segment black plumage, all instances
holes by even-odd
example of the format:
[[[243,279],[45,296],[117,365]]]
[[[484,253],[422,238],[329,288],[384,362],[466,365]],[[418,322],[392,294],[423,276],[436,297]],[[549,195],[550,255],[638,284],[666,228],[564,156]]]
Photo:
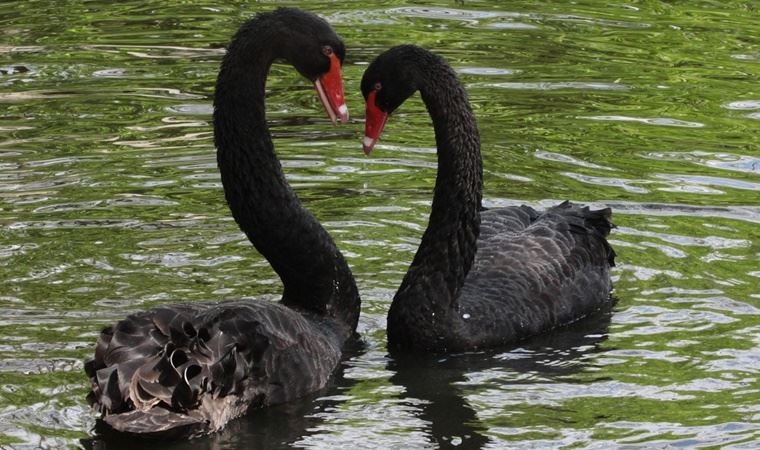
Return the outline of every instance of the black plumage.
[[[251,300],[171,305],[136,313],[103,330],[97,342],[94,358],[84,365],[91,382],[90,403],[104,415],[104,421],[118,431],[161,437],[195,436],[220,429],[226,422],[251,408],[286,402],[323,388],[340,360],[343,345],[354,336],[361,304],[352,273],[331,237],[301,204],[285,180],[265,120],[265,81],[271,62],[280,57],[293,64],[301,74],[314,81],[330,69],[329,53],[342,61],[345,53],[343,43],[324,20],[296,9],[282,8],[270,13],[262,13],[244,24],[234,37],[220,68],[214,101],[214,128],[218,162],[227,201],[237,223],[282,279],[284,290],[281,303]]]
[[[615,254],[605,239],[612,227],[609,209],[595,211],[566,202],[540,213],[526,206],[485,210],[481,207],[482,167],[478,129],[466,93],[453,70],[441,57],[415,46],[405,45],[388,50],[370,64],[362,79],[362,91],[367,100],[368,117],[374,114],[379,124],[418,89],[433,121],[438,152],[438,171],[429,223],[413,261],[392,303],[388,316],[388,345],[391,350],[460,351],[504,345],[578,320],[610,302],[611,281],[609,273]],[[368,125],[365,152],[371,151],[379,132]]]

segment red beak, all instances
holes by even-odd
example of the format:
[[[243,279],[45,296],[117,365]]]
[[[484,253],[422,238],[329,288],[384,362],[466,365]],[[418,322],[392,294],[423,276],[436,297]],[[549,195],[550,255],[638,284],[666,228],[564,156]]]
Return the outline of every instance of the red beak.
[[[369,155],[377,142],[387,120],[388,114],[380,109],[375,103],[376,91],[373,90],[368,96],[366,102],[365,136],[363,142],[363,150],[365,155]]]
[[[340,61],[334,53],[330,57],[330,67],[329,71],[314,81],[314,85],[321,101],[334,125],[336,122],[336,118],[340,118],[341,123],[346,123],[349,117],[347,107],[345,103],[341,73],[341,65]]]

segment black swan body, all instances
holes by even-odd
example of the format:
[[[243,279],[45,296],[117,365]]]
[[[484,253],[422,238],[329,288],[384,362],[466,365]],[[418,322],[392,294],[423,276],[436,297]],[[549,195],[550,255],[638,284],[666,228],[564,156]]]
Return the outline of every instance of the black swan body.
[[[344,344],[354,337],[361,303],[352,273],[331,237],[302,205],[286,182],[265,121],[265,81],[273,60],[283,58],[314,83],[331,119],[347,120],[340,71],[346,48],[328,24],[317,16],[294,9],[282,8],[270,13],[263,13],[243,24],[233,39],[221,65],[214,98],[214,128],[218,163],[226,198],[233,216],[258,251],[268,260],[285,285],[281,303],[251,300],[171,305],[136,313],[103,330],[98,340],[94,357],[84,365],[91,382],[90,403],[104,415],[104,421],[117,431],[164,437],[191,437],[215,431],[250,408],[286,402],[323,388],[340,360]]]
[[[466,93],[452,68],[440,57],[416,46],[404,45],[388,50],[369,65],[362,80],[362,91],[367,103],[364,150],[368,154],[376,143],[388,116],[418,89],[433,121],[438,152],[438,171],[429,223],[417,252],[392,302],[387,321],[388,347],[392,350],[448,352],[502,346],[580,319],[610,302],[611,282],[609,272],[615,256],[606,239],[611,227],[609,209],[595,211],[566,202],[540,213],[526,206],[482,210],[482,168],[478,130]]]

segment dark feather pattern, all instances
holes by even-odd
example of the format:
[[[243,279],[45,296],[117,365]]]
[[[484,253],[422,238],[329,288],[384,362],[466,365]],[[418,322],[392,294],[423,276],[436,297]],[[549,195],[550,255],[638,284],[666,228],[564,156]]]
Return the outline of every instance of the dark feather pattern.
[[[321,47],[329,44],[342,61],[344,45],[326,22],[314,15],[290,8],[282,8],[270,13],[262,13],[243,25],[234,38],[220,68],[215,97],[214,125],[217,159],[228,204],[237,223],[282,279],[284,290],[281,303],[251,300],[170,305],[133,314],[102,331],[97,343],[94,358],[84,364],[91,384],[88,402],[104,416],[104,422],[117,431],[155,437],[190,437],[219,430],[230,420],[252,409],[287,402],[324,388],[341,357],[343,345],[354,337],[361,301],[351,271],[329,235],[300,202],[285,180],[265,122],[264,93],[265,79],[274,58],[285,57],[308,79],[319,77],[330,65]]]
[[[541,333],[582,318],[611,301],[609,295],[612,287],[608,269],[614,265],[614,253],[605,238],[611,229],[609,209],[595,211],[566,202],[540,214],[528,207],[500,208],[483,213],[477,256],[452,309],[451,322],[457,324],[456,334],[468,334],[467,346],[490,347],[501,345]]]
[[[229,420],[242,414],[249,408],[284,403],[324,387],[341,354],[342,333],[277,303],[241,300],[221,303],[198,303],[159,308],[131,315],[103,332],[98,342],[99,353],[85,367],[92,381],[91,404],[106,416],[105,421],[115,429],[142,434],[157,434],[180,427],[193,436],[218,429]]]
[[[575,321],[610,303],[611,282],[609,272],[616,256],[606,240],[612,226],[609,209],[595,211],[566,202],[540,213],[526,206],[485,210],[481,205],[482,185],[482,167],[478,129],[464,89],[453,70],[442,58],[416,46],[403,45],[383,53],[368,68],[361,83],[365,99],[373,86],[382,86],[375,94],[377,107],[389,113],[416,90],[420,91],[434,125],[438,155],[438,172],[429,223],[414,259],[392,303],[388,317],[388,340],[390,349],[444,352],[461,351],[505,345]]]

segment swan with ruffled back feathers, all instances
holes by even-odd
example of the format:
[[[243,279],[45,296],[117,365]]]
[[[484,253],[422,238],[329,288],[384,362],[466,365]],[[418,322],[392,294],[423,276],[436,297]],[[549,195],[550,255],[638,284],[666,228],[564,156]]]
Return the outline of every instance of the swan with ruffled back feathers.
[[[405,45],[390,49],[376,58],[365,71],[361,86],[366,102],[364,153],[369,154],[377,142],[390,114],[418,90],[433,121],[438,158],[438,169],[430,218],[417,252],[390,306],[387,324],[388,347],[393,351],[455,352],[502,346],[580,319],[610,302],[610,269],[614,264],[614,253],[606,240],[611,228],[609,208],[595,211],[566,202],[542,212],[523,206],[484,210],[481,205],[483,183],[479,133],[467,95],[454,70],[440,57],[417,46]]]
[[[339,362],[344,344],[354,337],[360,310],[360,299],[352,273],[330,235],[302,205],[286,181],[275,152],[265,119],[265,82],[272,62],[279,58],[291,63],[300,74],[312,81],[332,121],[348,119],[340,72],[346,49],[342,41],[322,18],[296,9],[282,8],[256,16],[242,25],[236,33],[221,64],[214,97],[214,132],[218,163],[227,203],[238,225],[281,278],[284,288],[281,302],[242,300],[213,303],[192,303],[164,306],[133,314],[102,331],[93,358],[84,365],[92,386],[87,399],[114,430],[148,436],[177,437],[195,436],[215,431],[252,408],[287,402],[324,388]]]

